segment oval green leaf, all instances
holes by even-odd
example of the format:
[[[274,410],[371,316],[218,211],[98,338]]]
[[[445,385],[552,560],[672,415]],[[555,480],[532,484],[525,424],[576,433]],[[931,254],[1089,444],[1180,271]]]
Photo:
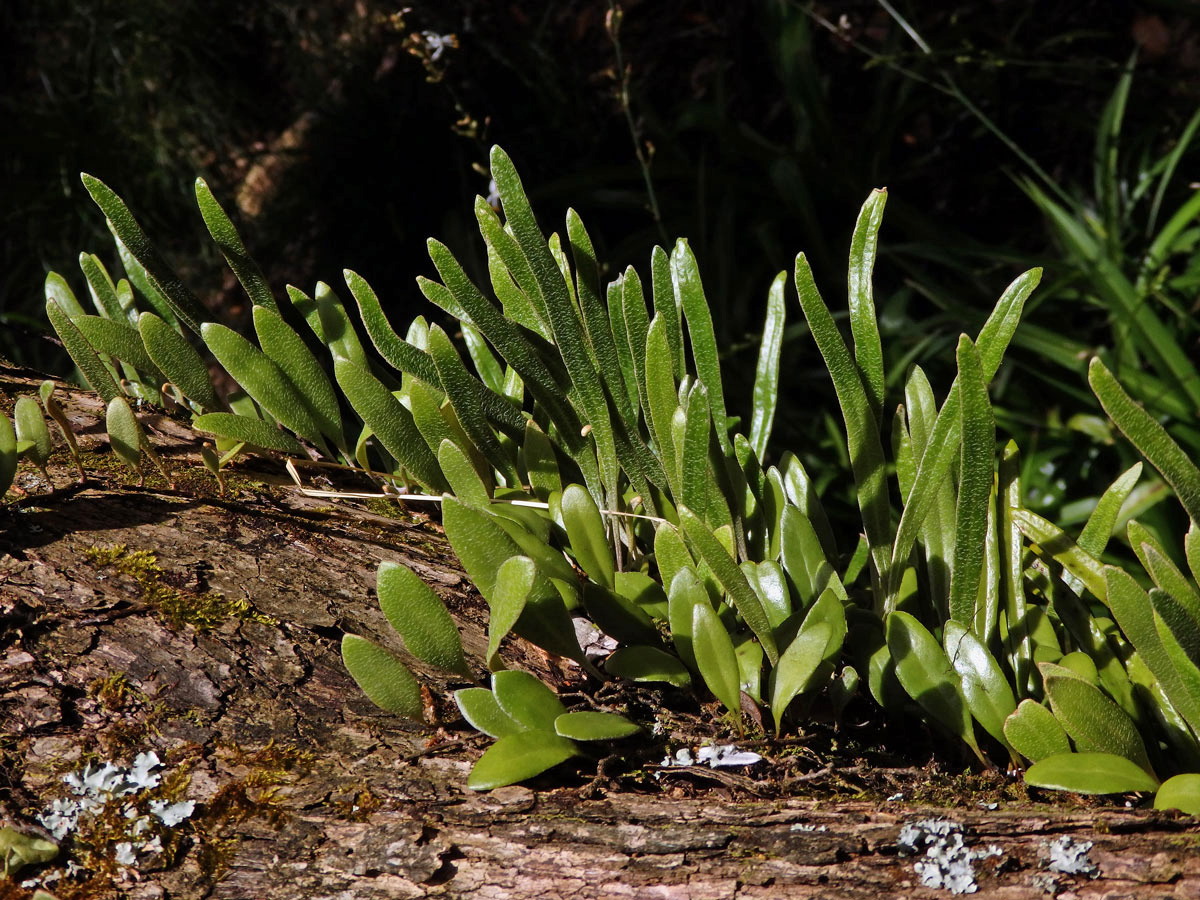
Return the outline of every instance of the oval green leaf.
[[[588,741],[603,740],[616,740],[631,736],[642,731],[640,726],[620,715],[606,712],[585,710],[565,713],[557,718],[554,723],[555,732],[561,737],[576,740]]]
[[[532,674],[518,670],[506,670],[492,674],[493,692],[500,707],[505,713],[526,728],[554,733],[554,721],[566,711],[554,691]]]
[[[464,657],[460,635],[444,603],[430,587],[412,570],[400,564],[385,561],[379,564],[377,576],[377,589],[380,606],[392,627],[400,634],[409,652],[422,661],[468,678],[473,677]]]
[[[341,646],[342,658],[352,677],[371,701],[384,710],[418,721],[424,720],[423,706],[419,684],[405,665],[386,649],[368,640],[352,634],[344,634]]]
[[[472,790],[489,790],[517,783],[540,774],[548,769],[565,761],[580,752],[572,742],[551,732],[533,731],[525,731],[502,737],[477,761],[468,778],[467,785]]]
[[[1080,753],[1061,753],[1042,759],[1025,772],[1025,782],[1033,786],[1084,794],[1105,794],[1155,791],[1159,782],[1139,766],[1123,757],[1107,753],[1084,752]]]
[[[457,706],[467,723],[477,730],[493,738],[499,738],[525,731],[524,727],[509,716],[500,708],[491,690],[478,687],[457,690],[454,695]]]

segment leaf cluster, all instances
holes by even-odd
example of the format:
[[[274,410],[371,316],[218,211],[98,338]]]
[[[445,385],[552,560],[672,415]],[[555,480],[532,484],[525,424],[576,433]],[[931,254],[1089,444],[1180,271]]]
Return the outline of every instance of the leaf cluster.
[[[121,246],[130,278],[115,284],[91,256],[81,262],[98,315],[86,315],[58,275],[47,279],[47,312],[80,369],[110,406],[109,435],[132,456],[142,442],[123,415],[126,394],[154,401],[171,395],[217,443],[225,464],[246,446],[354,467],[394,488],[415,486],[441,498],[446,535],[490,610],[487,659],[493,688],[467,688],[456,695],[467,722],[498,739],[471,777],[483,789],[526,778],[577,753],[573,740],[622,737],[627,727],[609,714],[569,713],[533,676],[504,669],[500,643],[512,632],[600,677],[620,677],[712,693],[742,730],[744,710],[767,709],[779,734],[828,686],[836,706],[861,684],[890,715],[917,714],[965,743],[982,761],[1031,762],[1030,783],[1101,792],[1152,789],[1163,772],[1195,767],[1200,614],[1194,525],[1186,541],[1192,580],[1136,521],[1127,526],[1144,571],[1133,572],[1099,561],[1140,474],[1140,466],[1116,479],[1076,538],[1026,508],[1015,443],[998,452],[989,388],[1042,272],[1033,269],[1012,281],[975,337],[960,335],[955,354],[957,376],[940,404],[924,371],[914,366],[903,380],[903,403],[888,412],[883,348],[874,304],[872,276],[886,192],[874,191],[862,208],[851,240],[848,282],[849,345],[801,253],[792,274],[799,305],[835,388],[862,531],[856,547],[840,546],[811,477],[793,452],[769,464],[786,308],[786,272],[770,286],[748,433],[728,414],[714,328],[697,263],[686,241],[652,251],[647,282],[631,265],[607,285],[580,217],[568,210],[563,235],[541,231],[510,158],[496,147],[491,164],[504,218],[480,197],[474,211],[488,255],[489,290],[481,289],[442,243],[428,244],[440,280],[418,279],[423,295],[458,322],[461,346],[439,325],[417,319],[400,338],[365,279],[348,270],[344,276],[375,356],[332,288],[288,289],[291,310],[276,301],[227,216],[201,181],[196,194],[205,223],[253,302],[257,344],[213,321],[160,257],[121,200],[97,179],[83,177]],[[380,605],[412,655],[459,678],[472,678],[455,628],[439,599],[410,570],[386,564],[379,572]],[[1090,384],[1111,419],[1170,484],[1194,523],[1200,516],[1200,474],[1169,434],[1094,360]],[[388,710],[421,719],[420,685],[397,656],[375,643],[349,634],[342,644],[347,666],[371,700]],[[197,339],[245,391],[223,402],[212,393]],[[588,658],[572,620],[585,617],[619,647],[601,660]],[[324,366],[288,319],[301,319],[332,362]],[[136,312],[134,288],[155,311]]]

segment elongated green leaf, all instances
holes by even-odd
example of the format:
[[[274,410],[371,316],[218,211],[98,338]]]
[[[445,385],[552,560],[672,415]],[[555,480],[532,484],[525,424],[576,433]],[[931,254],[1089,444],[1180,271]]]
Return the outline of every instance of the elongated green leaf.
[[[1167,698],[1188,723],[1194,734],[1200,727],[1200,703],[1196,702],[1200,695],[1200,671],[1176,635],[1157,610],[1161,607],[1162,591],[1152,591],[1152,595],[1159,595],[1153,620],[1165,653],[1176,673],[1181,690],[1177,695],[1167,694]],[[1196,636],[1193,632],[1181,632],[1182,637],[1194,647]],[[1160,678],[1159,682],[1165,694],[1167,687]],[[1194,623],[1188,622],[1189,626],[1194,627]]]
[[[1052,712],[1041,704],[1031,699],[1024,699],[1005,720],[1003,730],[1007,743],[1023,756],[1034,763],[1059,753],[1070,753],[1071,747],[1067,734]]]
[[[799,591],[798,599],[804,607],[811,603],[829,587],[843,600],[847,599],[847,593],[839,577],[827,559],[818,537],[810,522],[798,508],[787,503],[781,517],[781,558],[784,566]]]
[[[187,340],[161,318],[151,312],[145,312],[138,318],[138,331],[147,354],[166,379],[203,410],[217,410],[221,405],[212,386],[207,367],[200,356]]]
[[[493,738],[499,738],[526,731],[525,727],[509,716],[500,708],[492,691],[486,688],[474,687],[459,690],[454,693],[455,702],[467,723],[477,730]]]
[[[508,715],[526,728],[554,733],[554,721],[566,711],[553,690],[532,674],[517,670],[507,670],[493,673],[492,680],[494,694],[501,709]]]
[[[1149,596],[1126,571],[1113,566],[1104,566],[1104,574],[1107,590],[1106,602],[1118,624],[1170,701],[1187,720],[1200,726],[1200,695],[1193,695],[1181,680],[1179,672],[1168,654],[1156,625],[1153,605]]]
[[[625,421],[635,421],[633,406],[629,403],[630,391],[624,380],[622,363],[606,305],[607,298],[602,299],[600,291],[599,270],[592,242],[580,218],[574,210],[568,210],[566,220],[568,238],[577,276],[577,294],[583,325],[598,371]]]
[[[64,313],[71,318],[85,314],[68,282],[58,273],[52,271],[47,274],[44,284],[44,295],[47,302],[54,301]]]
[[[1200,583],[1200,523],[1193,521],[1190,526],[1185,536],[1185,551],[1190,571],[1194,580]]]
[[[630,421],[636,421],[640,398],[635,367],[633,362],[627,328],[624,317],[624,276],[619,276],[608,285],[606,291],[607,314],[611,333],[614,339],[616,356],[619,364],[620,381],[624,385],[625,395],[620,402],[627,412],[626,418]]]
[[[406,666],[390,652],[368,640],[352,634],[345,634],[342,639],[341,650],[344,664],[360,688],[375,705],[389,712],[419,721],[424,721],[423,705],[420,692],[420,686]]]
[[[200,334],[200,323],[207,318],[204,308],[155,249],[123,201],[100,180],[84,173],[81,177],[84,186],[110,222],[112,228],[121,242],[144,269],[151,284],[167,302],[175,316],[193,332]]]
[[[443,438],[438,448],[437,460],[443,476],[448,483],[453,494],[462,500],[481,507],[487,507],[491,502],[491,491],[474,466],[468,454],[449,438]]]
[[[772,627],[777,630],[783,622],[791,616],[793,611],[785,574],[783,568],[775,561],[769,560],[759,563],[748,561],[741,563],[741,569],[762,603]]]
[[[885,464],[877,421],[857,368],[827,306],[821,298],[804,254],[796,257],[795,279],[801,306],[811,331],[832,378],[845,423],[849,456],[857,488],[857,497],[873,562],[873,582],[886,583],[891,542],[890,525],[890,509],[885,478]]]
[[[1040,546],[1041,550],[1060,564],[1075,577],[1099,600],[1106,601],[1107,590],[1103,565],[1097,560],[1081,550],[1067,534],[1047,520],[1025,509],[1018,509],[1012,511],[1012,519],[1030,541]]]
[[[930,433],[926,451],[920,462],[914,484],[904,508],[891,553],[891,576],[887,589],[888,604],[893,603],[903,574],[902,562],[907,559],[928,513],[939,496],[939,489],[959,452],[961,421],[959,388],[957,382],[952,387]],[[1010,284],[980,331],[975,342],[985,383],[989,382],[996,372],[1019,321],[1024,302],[1040,281],[1043,270],[1036,268],[1024,273]]]
[[[561,511],[571,550],[579,564],[592,579],[605,587],[612,588],[614,584],[615,562],[608,542],[606,530],[598,508],[588,491],[579,485],[568,485],[563,491],[561,499]]]
[[[399,633],[409,652],[422,661],[467,678],[473,677],[465,659],[458,630],[443,602],[417,574],[406,566],[386,561],[379,564],[377,576],[377,589],[380,606],[392,627]]]
[[[611,675],[637,682],[664,682],[683,689],[691,684],[691,677],[686,666],[676,657],[657,647],[642,645],[635,645],[619,649],[610,655],[604,662],[604,668]],[[688,628],[689,649],[691,626],[689,621]],[[675,635],[677,643],[679,636]]]
[[[566,403],[563,389],[528,337],[523,334],[485,298],[467,276],[449,249],[439,242],[431,240],[428,244],[430,256],[455,300],[470,317],[471,321],[521,377],[539,402],[543,405],[563,434],[568,447],[575,449],[581,445],[579,437],[580,423],[573,409]],[[467,384],[476,381],[468,375],[459,389],[479,396],[477,389]],[[419,287],[432,299],[430,288],[434,283],[418,278]],[[446,390],[439,368],[439,385]],[[480,398],[476,401],[482,406],[484,400]]]
[[[1052,670],[1042,663],[1045,690],[1055,716],[1081,751],[1108,753],[1123,757],[1138,765],[1148,772],[1152,771],[1145,747],[1132,721],[1116,704],[1093,685],[1081,678],[1057,674],[1062,669]]]
[[[511,160],[499,147],[492,147],[491,166],[508,223],[532,270],[543,299],[554,339],[578,397],[595,443],[601,478],[607,495],[615,499],[618,473],[607,401],[586,350],[583,329],[564,280],[537,224]]]
[[[1159,423],[1130,397],[1098,358],[1093,358],[1089,365],[1088,378],[1093,391],[1110,418],[1137,449],[1162,475],[1175,491],[1185,510],[1193,522],[1200,522],[1200,470]]]
[[[676,244],[671,256],[671,275],[677,304],[682,310],[698,378],[706,387],[713,423],[722,452],[727,456],[732,455],[732,446],[728,432],[717,345],[709,306],[704,293],[696,260],[686,240],[680,239]]]
[[[96,351],[118,359],[131,366],[157,386],[162,382],[163,375],[148,354],[138,330],[129,325],[125,321],[85,315],[74,318],[72,322]]]
[[[948,609],[952,559],[955,545],[955,519],[956,493],[949,471],[934,488],[934,499],[919,532],[925,551],[926,569],[930,594],[941,607]],[[905,391],[906,407],[914,456],[914,465],[918,465],[925,456],[938,411],[932,389],[924,372],[919,366],[915,366],[906,382]],[[1019,496],[1015,506],[1021,505]],[[910,498],[905,495],[905,506]]]
[[[425,351],[399,337],[391,327],[382,309],[379,299],[366,280],[352,270],[346,269],[343,273],[345,281],[356,301],[362,320],[370,338],[383,359],[396,369],[411,375],[440,390],[441,386],[433,361]],[[304,295],[300,295],[302,304]]]
[[[12,423],[6,415],[0,412],[0,499],[2,499],[12,485],[18,466],[17,439]]]
[[[678,458],[671,432],[671,425],[677,405],[677,388],[673,373],[673,366],[667,334],[669,325],[657,315],[649,327],[647,335],[645,369],[647,402],[645,409],[646,419],[673,494],[677,501],[685,496]]]
[[[274,362],[250,342],[225,326],[208,321],[200,329],[206,344],[223,367],[250,396],[288,429],[323,449],[326,445],[320,429],[297,390]]]
[[[617,714],[598,711],[576,711],[563,714],[556,719],[554,725],[556,733],[561,737],[576,740],[590,741],[597,740],[618,740],[641,732],[642,728],[635,723]]]
[[[662,247],[657,245],[652,249],[651,264],[654,315],[663,321],[673,367],[673,377],[677,380],[682,379],[686,372],[681,316],[678,298],[675,293],[672,276],[670,257]]]
[[[681,505],[678,510],[685,537],[696,556],[707,564],[737,610],[757,637],[773,666],[778,660],[778,654],[769,619],[758,597],[733,559],[714,534],[691,510]]]
[[[947,621],[944,627],[944,645],[946,654],[959,678],[963,695],[972,714],[988,733],[1004,744],[1008,743],[1004,730],[1006,719],[1015,711],[1017,704],[1005,674],[982,641],[957,621]]]
[[[29,445],[23,454],[43,470],[49,461],[52,451],[51,437],[40,404],[30,396],[19,396],[15,402],[13,416],[17,444],[27,443]],[[124,398],[113,398],[122,402]]]
[[[46,311],[47,317],[71,358],[89,384],[100,396],[106,405],[121,393],[109,370],[100,359],[89,343],[55,299],[49,299],[46,303]]]
[[[707,401],[705,384],[698,380],[689,391],[686,404],[683,408],[685,418],[683,447],[679,459],[682,493],[677,499],[677,504],[685,504],[703,514],[707,521],[709,477],[709,461],[710,409]],[[714,529],[718,523],[709,521]]]
[[[550,494],[562,492],[562,480],[553,445],[542,429],[531,418],[526,426],[523,450],[523,459],[530,486],[539,500],[546,501]]]
[[[1033,786],[1085,794],[1125,793],[1138,791],[1153,792],[1158,786],[1158,780],[1136,764],[1118,755],[1098,752],[1058,753],[1038,761],[1025,772],[1025,782]]]
[[[126,322],[127,320],[118,295],[116,287],[99,257],[82,252],[79,257],[79,263],[89,287],[94,306],[101,317],[117,322]]]
[[[646,392],[646,366],[648,317],[643,288],[639,277],[634,267],[628,266],[622,278],[623,289],[621,295],[623,307],[622,317],[625,327],[625,337],[629,345],[629,357],[633,366],[634,380],[639,394],[641,410],[645,411],[648,407]]]
[[[749,436],[750,443],[759,459],[764,459],[767,443],[772,430],[777,403],[779,386],[779,364],[785,323],[784,290],[786,283],[786,272],[780,272],[774,280],[768,293],[767,312],[760,346],[752,397],[752,412]]]
[[[525,731],[502,737],[477,761],[468,778],[467,785],[470,789],[480,791],[493,789],[517,783],[537,775],[579,753],[574,743],[553,733],[542,731]]]
[[[1166,555],[1163,549],[1143,540],[1134,544],[1135,551],[1157,586],[1172,597],[1186,613],[1188,618],[1200,625],[1200,594],[1196,588]],[[1132,534],[1134,522],[1130,522]]]
[[[733,714],[740,727],[741,719],[740,688],[740,672],[737,657],[729,635],[718,616],[707,603],[697,603],[692,608],[692,647],[700,674],[713,694]]]
[[[772,674],[773,684],[770,704],[776,732],[780,734],[783,715],[791,701],[811,687],[816,674],[821,668],[832,630],[828,623],[819,623],[799,634],[786,648]]]
[[[897,610],[888,616],[886,622],[886,640],[888,649],[895,663],[895,672],[904,690],[928,712],[932,718],[979,753],[968,708],[960,686],[960,682],[941,646],[923,625],[910,614]]]
[[[698,671],[693,646],[693,634],[692,629],[693,607],[699,604],[711,605],[708,593],[690,563],[677,570],[670,580],[668,590],[668,619],[671,635],[676,651],[684,662],[693,670]]]
[[[254,305],[278,313],[278,307],[268,284],[261,270],[250,256],[236,228],[203,179],[197,178],[195,184],[196,199],[207,229]]]
[[[1175,776],[1162,783],[1155,796],[1154,808],[1165,810],[1175,809],[1191,816],[1200,815],[1200,774],[1189,773]]]
[[[224,438],[236,443],[246,443],[263,449],[272,450],[289,455],[303,457],[305,453],[303,447],[290,435],[270,423],[257,419],[231,413],[216,412],[203,414],[192,421],[192,426],[195,430]]]
[[[416,428],[411,415],[390,392],[372,375],[347,359],[338,358],[333,362],[336,380],[353,408],[376,435],[389,454],[428,490],[442,490],[446,485],[436,459]]]
[[[960,389],[961,442],[959,486],[955,520],[956,539],[953,558],[949,606],[951,618],[968,625],[974,618],[984,561],[988,511],[993,483],[993,467],[995,440],[994,420],[978,353],[968,337],[961,334],[957,348],[958,378]]]
[[[876,254],[878,235],[887,198],[886,189],[875,189],[863,204],[851,240],[848,283],[850,321],[855,347],[855,361],[877,425],[882,424],[882,412],[884,396],[884,371],[881,345],[873,298],[872,276]]]
[[[515,626],[525,608],[528,599],[532,591],[537,571],[532,559],[522,556],[514,556],[504,562],[497,573],[490,604],[490,613],[488,625],[488,645],[486,658],[489,668],[496,670],[500,643]]]
[[[1013,517],[1013,512],[1021,507],[1020,458],[1016,443],[1009,441],[1002,452],[998,474],[999,514],[997,532],[1001,564],[1001,591],[1003,598],[1003,638],[1018,697],[1025,697],[1034,692],[1036,684],[1025,591],[1024,564],[1024,552],[1020,529]]]
[[[254,306],[252,315],[257,336],[263,352],[276,364],[291,383],[321,432],[338,447],[345,448],[344,430],[336,394],[328,377],[302,339],[271,306],[263,304]]]
[[[1104,493],[1093,510],[1079,536],[1077,543],[1081,550],[1098,559],[1104,551],[1116,525],[1121,508],[1133,490],[1141,474],[1142,466],[1141,462],[1137,462],[1115,480]]]

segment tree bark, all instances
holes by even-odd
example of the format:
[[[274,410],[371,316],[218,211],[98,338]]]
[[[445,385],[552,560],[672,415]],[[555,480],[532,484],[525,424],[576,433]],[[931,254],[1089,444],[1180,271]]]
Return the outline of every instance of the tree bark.
[[[486,608],[458,568],[435,520],[416,510],[385,516],[353,504],[299,496],[274,460],[239,463],[225,498],[195,461],[196,441],[188,428],[162,416],[142,416],[177,477],[178,487],[142,486],[107,451],[101,403],[88,392],[59,388],[87,458],[88,483],[77,485],[65,451],[55,454],[52,489],[25,465],[0,519],[0,792],[4,823],[33,834],[36,814],[69,792],[61,777],[91,761],[129,762],[153,749],[196,810],[159,854],[134,869],[100,863],[116,844],[93,835],[64,844],[58,860],[14,876],[35,879],[75,858],[88,871],[50,886],[60,897],[203,898],[620,898],[941,897],[947,890],[923,886],[912,858],[897,852],[902,827],[926,819],[960,822],[968,845],[1000,852],[974,863],[981,897],[1200,897],[1199,829],[1186,817],[1124,807],[1018,801],[954,806],[909,805],[903,799],[841,800],[818,785],[837,774],[837,761],[785,789],[760,775],[702,771],[590,783],[588,768],[554,770],[533,784],[478,794],[465,789],[465,774],[486,743],[458,724],[442,697],[449,686],[428,672],[433,711],[446,725],[422,728],[380,713],[361,695],[341,664],[338,643],[344,630],[391,642],[373,591],[375,567],[385,559],[409,564],[446,599],[475,661],[485,649]],[[1063,837],[1091,843],[1092,875],[1051,872],[1049,843]],[[515,640],[506,644],[506,658],[560,683],[571,673]],[[6,412],[17,394],[36,391],[40,376],[8,368],[0,374]],[[0,898],[26,897],[30,892],[0,881]],[[908,785],[926,777],[913,768]]]

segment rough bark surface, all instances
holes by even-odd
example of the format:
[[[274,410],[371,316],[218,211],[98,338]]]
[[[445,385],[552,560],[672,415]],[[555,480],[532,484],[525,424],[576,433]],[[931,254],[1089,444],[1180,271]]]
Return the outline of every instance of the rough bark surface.
[[[385,640],[388,628],[373,595],[374,569],[382,559],[411,565],[446,598],[475,660],[486,646],[483,605],[456,566],[436,524],[420,515],[385,516],[299,496],[282,484],[277,463],[244,465],[225,499],[186,462],[195,449],[189,431],[166,418],[145,420],[179,474],[180,488],[142,487],[108,455],[96,398],[68,389],[69,411],[89,460],[89,483],[76,485],[65,452],[55,455],[54,490],[31,468],[21,467],[14,499],[0,513],[0,822],[30,832],[35,814],[66,792],[61,776],[93,760],[131,761],[138,752],[155,749],[198,809],[165,853],[135,871],[118,867],[55,888],[61,897],[202,898],[618,898],[943,897],[949,892],[923,886],[913,862],[897,851],[904,824],[947,817],[963,825],[968,845],[997,845],[1000,854],[974,863],[981,897],[1200,897],[1200,832],[1190,819],[1142,810],[1010,802],[917,807],[900,801],[831,799],[797,779],[787,791],[740,774],[643,778],[635,789],[588,779],[586,770],[549,774],[535,785],[476,794],[465,789],[465,775],[485,743],[455,725],[443,704],[444,728],[421,728],[378,713],[361,695],[339,661],[338,642],[344,630]],[[1063,836],[1090,842],[1094,877],[1050,872],[1048,844]],[[154,569],[102,565],[95,551],[118,546],[154,553]],[[550,677],[563,678],[543,656],[514,643],[505,653]],[[0,384],[7,396],[35,391],[40,378],[7,369]],[[177,606],[207,614],[202,627],[180,621]],[[29,892],[0,880],[0,898],[27,897]],[[222,613],[215,595],[247,604]],[[53,868],[84,849],[67,843]]]

